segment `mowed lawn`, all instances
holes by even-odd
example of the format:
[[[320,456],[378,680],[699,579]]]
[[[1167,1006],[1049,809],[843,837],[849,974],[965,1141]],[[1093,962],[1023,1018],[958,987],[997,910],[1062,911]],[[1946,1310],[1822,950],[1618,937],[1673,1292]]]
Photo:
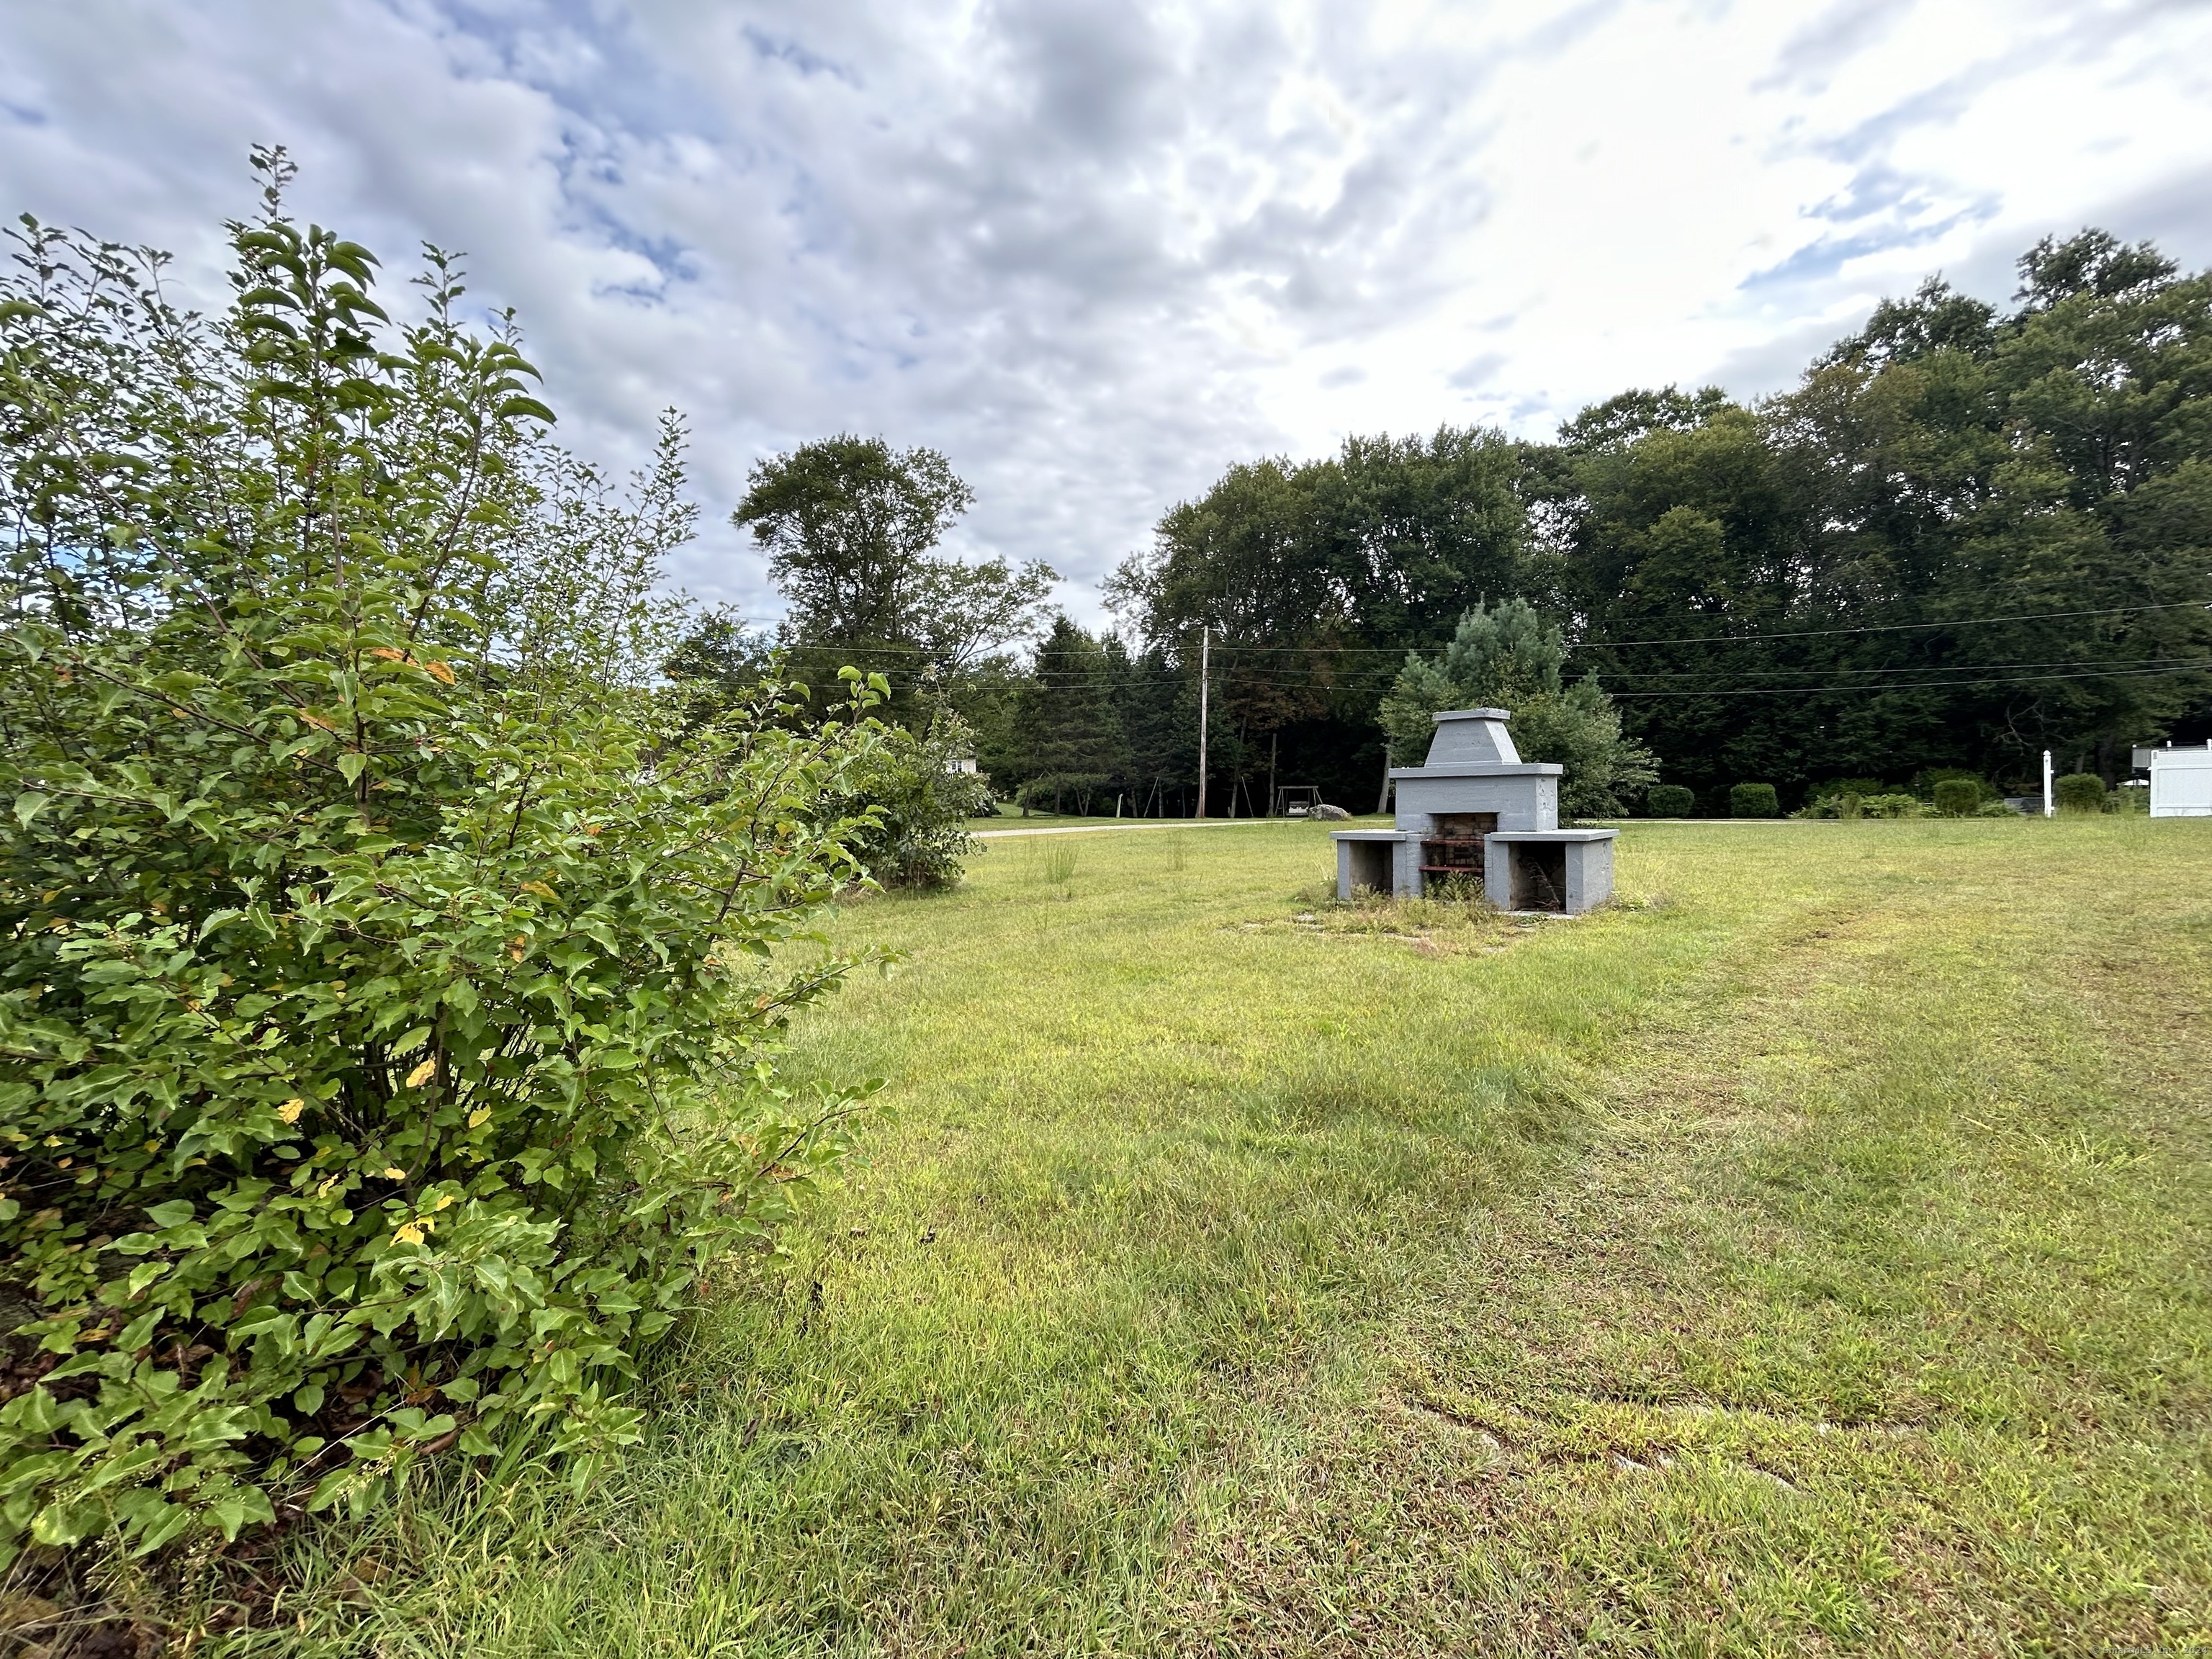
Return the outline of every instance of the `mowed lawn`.
[[[851,904],[833,927],[839,945],[895,946],[908,960],[807,1018],[793,1055],[799,1075],[890,1079],[865,1164],[801,1236],[782,1279],[733,1279],[653,1382],[651,1440],[580,1497],[547,1479],[454,1489],[301,1554],[274,1628],[220,1648],[404,1655],[2185,1653],[2212,1641],[2212,822],[2105,819],[1629,826],[1618,845],[1622,904],[1591,918],[1522,921],[1420,906],[1346,914],[1320,902],[1333,860],[1316,824],[997,842],[956,893]]]

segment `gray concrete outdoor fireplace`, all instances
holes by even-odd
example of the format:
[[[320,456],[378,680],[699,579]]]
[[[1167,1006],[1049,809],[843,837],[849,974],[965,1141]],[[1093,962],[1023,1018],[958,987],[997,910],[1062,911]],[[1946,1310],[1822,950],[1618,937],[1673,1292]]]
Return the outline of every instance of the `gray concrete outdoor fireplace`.
[[[1336,832],[1339,895],[1346,900],[1361,887],[1401,897],[1422,896],[1432,882],[1480,878],[1489,902],[1504,910],[1580,914],[1609,899],[1613,890],[1613,843],[1618,830],[1559,829],[1557,805],[1560,764],[1522,763],[1506,729],[1507,712],[1495,708],[1438,713],[1425,764],[1390,772],[1396,791],[1395,829]]]

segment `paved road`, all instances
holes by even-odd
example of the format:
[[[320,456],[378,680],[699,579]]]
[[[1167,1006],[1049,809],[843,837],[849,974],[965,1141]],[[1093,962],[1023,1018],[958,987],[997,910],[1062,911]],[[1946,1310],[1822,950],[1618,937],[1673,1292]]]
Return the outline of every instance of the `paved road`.
[[[1210,819],[1164,822],[1133,822],[1127,823],[977,831],[970,832],[978,839],[1145,830],[1188,830],[1296,823],[1315,822],[1309,819]]]

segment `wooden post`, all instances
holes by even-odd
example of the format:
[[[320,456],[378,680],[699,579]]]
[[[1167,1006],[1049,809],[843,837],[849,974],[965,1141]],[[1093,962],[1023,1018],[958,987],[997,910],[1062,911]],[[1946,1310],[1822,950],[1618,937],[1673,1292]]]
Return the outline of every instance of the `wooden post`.
[[[1202,627],[1200,722],[1197,796],[1195,817],[1203,820],[1206,815],[1208,750],[1210,647],[1210,626]]]

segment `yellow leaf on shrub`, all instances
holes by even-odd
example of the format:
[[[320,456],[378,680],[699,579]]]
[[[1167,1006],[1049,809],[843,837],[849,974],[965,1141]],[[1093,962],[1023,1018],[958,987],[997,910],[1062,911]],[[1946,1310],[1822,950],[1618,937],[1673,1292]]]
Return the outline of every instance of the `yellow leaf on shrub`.
[[[480,1127],[493,1115],[489,1108],[478,1108],[469,1115],[467,1121],[467,1126],[471,1130]]]
[[[424,1232],[422,1225],[417,1223],[411,1222],[398,1228],[393,1237],[393,1243],[399,1243],[420,1244],[423,1241]]]
[[[436,1069],[436,1061],[434,1056],[425,1060],[410,1072],[406,1080],[406,1086],[412,1088],[418,1087],[434,1076]]]
[[[424,670],[442,684],[449,686],[455,684],[455,676],[448,665],[441,661],[432,661],[422,664]]]
[[[293,1124],[298,1121],[304,1109],[305,1104],[303,1098],[295,1097],[287,1101],[277,1109],[280,1118],[287,1124]]]
[[[521,890],[538,895],[550,900],[555,899],[557,896],[550,886],[541,881],[532,881],[522,884]]]
[[[406,1172],[398,1167],[392,1166],[385,1169],[381,1173],[382,1176],[386,1179],[398,1181],[406,1179]]]
[[[389,647],[375,647],[369,653],[373,657],[389,661],[404,661],[407,660],[405,653]]]

